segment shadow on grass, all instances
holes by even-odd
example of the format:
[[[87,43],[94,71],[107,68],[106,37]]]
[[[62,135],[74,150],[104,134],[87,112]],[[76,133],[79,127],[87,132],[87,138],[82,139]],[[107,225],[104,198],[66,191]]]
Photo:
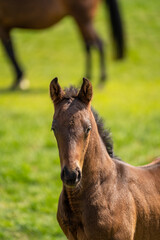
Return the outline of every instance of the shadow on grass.
[[[26,94],[30,95],[31,94],[44,94],[48,93],[48,89],[44,88],[40,88],[34,89],[23,90],[19,89],[13,90],[9,88],[4,88],[6,89],[0,89],[0,95],[11,94],[17,93],[20,94]]]

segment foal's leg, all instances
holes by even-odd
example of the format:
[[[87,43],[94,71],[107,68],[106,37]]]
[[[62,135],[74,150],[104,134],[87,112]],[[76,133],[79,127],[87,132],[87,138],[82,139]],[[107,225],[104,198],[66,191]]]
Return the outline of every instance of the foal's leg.
[[[16,74],[16,78],[11,88],[13,90],[19,87],[22,89],[26,89],[28,86],[28,82],[25,80],[23,80],[23,76],[24,74],[21,68],[17,62],[17,60],[14,52],[13,45],[11,39],[9,30],[4,29],[0,29],[0,37],[5,50],[13,66],[14,70]]]
[[[93,27],[93,24],[91,20],[87,22],[80,22],[79,19],[77,19],[75,18],[77,22],[83,37],[85,42],[86,48],[86,57],[87,77],[90,78],[91,74],[91,47],[95,47],[98,49],[100,58],[100,81],[103,82],[106,78],[107,77],[106,72],[105,60],[104,47],[102,40],[100,39],[95,30]]]

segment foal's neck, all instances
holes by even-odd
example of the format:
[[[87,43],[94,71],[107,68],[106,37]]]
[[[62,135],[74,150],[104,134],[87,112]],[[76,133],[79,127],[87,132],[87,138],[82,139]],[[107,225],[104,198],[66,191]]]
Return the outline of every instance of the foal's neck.
[[[93,185],[97,185],[104,181],[104,179],[111,177],[112,174],[114,169],[114,163],[110,156],[109,155],[100,135],[99,136],[98,130],[96,125],[92,130],[89,143],[88,146],[85,156],[82,174],[83,180],[83,182],[85,182],[84,186],[86,186],[86,184]]]

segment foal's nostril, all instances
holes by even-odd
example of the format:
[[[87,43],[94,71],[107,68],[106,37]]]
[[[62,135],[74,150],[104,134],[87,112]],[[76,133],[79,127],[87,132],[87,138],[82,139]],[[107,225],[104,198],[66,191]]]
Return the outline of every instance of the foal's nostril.
[[[65,166],[62,171],[61,173],[61,177],[62,181],[68,185],[74,185],[78,183],[80,181],[81,177],[81,170],[80,172],[79,168],[74,170],[70,170],[70,172],[66,166]]]
[[[61,180],[64,181],[65,173],[64,167],[63,170],[61,172]]]
[[[81,171],[79,170],[76,172],[78,173],[77,178],[79,182],[81,178]]]

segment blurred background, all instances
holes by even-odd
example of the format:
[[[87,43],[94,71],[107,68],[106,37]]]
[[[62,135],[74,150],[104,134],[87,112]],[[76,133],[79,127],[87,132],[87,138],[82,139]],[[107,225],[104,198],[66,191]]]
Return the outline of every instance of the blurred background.
[[[66,239],[56,221],[56,215],[58,200],[62,187],[60,179],[60,169],[58,151],[53,133],[50,131],[54,109],[49,96],[49,84],[52,79],[57,76],[62,87],[71,85],[80,86],[85,73],[85,60],[84,49],[80,34],[73,19],[68,17],[52,27],[43,31],[23,30],[17,29],[12,32],[17,55],[25,70],[26,76],[30,81],[30,89],[26,91],[17,91],[11,92],[6,90],[11,84],[13,80],[12,70],[1,44],[0,48],[0,239],[11,240],[17,239],[30,240],[62,240]],[[105,42],[108,78],[107,82],[102,89],[98,88],[99,66],[99,57],[97,51],[93,51],[93,82],[94,96],[92,104],[104,120],[105,126],[111,130],[115,154],[128,163],[135,165],[144,165],[160,154],[160,45],[160,1],[131,0],[120,0],[126,34],[127,50],[126,58],[122,61],[114,62],[113,57],[113,47],[110,34],[110,25],[104,4],[99,6],[95,20],[95,28]]]

